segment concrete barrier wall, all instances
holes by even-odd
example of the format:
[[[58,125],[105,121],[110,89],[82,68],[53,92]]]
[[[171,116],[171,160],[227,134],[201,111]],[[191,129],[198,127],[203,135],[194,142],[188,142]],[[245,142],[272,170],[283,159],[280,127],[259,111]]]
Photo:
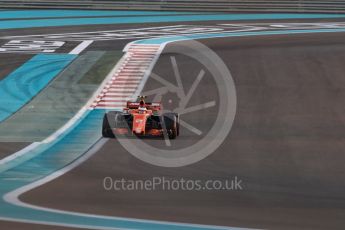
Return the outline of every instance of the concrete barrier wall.
[[[242,12],[287,12],[334,13],[345,13],[345,0],[263,0],[0,0],[0,7],[11,8],[58,8],[81,9],[117,9],[140,10],[152,10],[197,11]]]

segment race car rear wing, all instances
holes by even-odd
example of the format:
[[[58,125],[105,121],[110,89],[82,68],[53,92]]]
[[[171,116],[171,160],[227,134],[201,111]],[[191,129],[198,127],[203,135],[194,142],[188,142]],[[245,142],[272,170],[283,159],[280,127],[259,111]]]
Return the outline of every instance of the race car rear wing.
[[[159,102],[153,102],[151,103],[145,103],[146,108],[149,110],[161,110],[161,103]],[[127,102],[127,108],[130,109],[138,109],[140,104],[138,103],[140,102]]]

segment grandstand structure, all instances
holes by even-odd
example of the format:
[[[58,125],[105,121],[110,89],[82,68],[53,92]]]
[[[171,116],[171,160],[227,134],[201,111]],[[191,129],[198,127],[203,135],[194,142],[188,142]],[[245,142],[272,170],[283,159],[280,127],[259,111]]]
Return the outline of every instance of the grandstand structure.
[[[298,12],[303,13],[345,13],[345,0],[0,0],[0,8],[53,8],[76,9],[105,9],[134,10],[157,10],[162,11],[166,10],[183,11],[201,11],[224,12],[275,12],[279,13],[283,12],[287,13],[291,12],[292,13]]]

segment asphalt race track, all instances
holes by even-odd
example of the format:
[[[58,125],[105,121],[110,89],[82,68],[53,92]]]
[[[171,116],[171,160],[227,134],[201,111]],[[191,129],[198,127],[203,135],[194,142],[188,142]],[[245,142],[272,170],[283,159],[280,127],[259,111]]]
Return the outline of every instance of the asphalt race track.
[[[209,48],[219,56],[230,71],[236,90],[237,103],[235,119],[230,132],[220,146],[211,155],[196,163],[186,166],[174,168],[156,166],[143,162],[132,155],[115,139],[108,140],[97,152],[77,167],[54,180],[23,194],[19,199],[27,203],[49,208],[92,214],[174,222],[261,229],[342,229],[345,224],[345,188],[342,178],[345,172],[343,165],[345,158],[342,153],[345,148],[344,140],[345,126],[343,99],[345,95],[344,65],[345,55],[345,32],[333,33],[289,34],[201,39],[196,40]],[[172,63],[176,61],[183,85],[186,90],[191,88],[201,70],[205,72],[188,104],[192,106],[215,100],[215,106],[182,115],[181,119],[197,128],[201,133],[185,126],[181,126],[181,135],[167,147],[163,139],[133,139],[133,144],[145,143],[159,149],[172,149],[179,151],[200,141],[211,128],[212,122],[219,109],[218,103],[223,95],[216,91],[216,81],[212,77],[212,73],[197,61],[176,51],[192,45],[190,40],[170,43],[165,47],[144,87],[143,92],[149,92],[162,86],[162,81],[157,81],[157,76],[174,84],[178,84]],[[186,191],[169,191],[160,189],[151,191],[104,190],[103,181],[107,176],[114,179],[145,180],[155,177],[162,177],[170,179],[209,180],[227,180],[235,177],[242,181],[242,190]],[[93,31],[99,26],[83,27],[72,27],[42,28],[1,31],[1,36],[22,36],[41,34]],[[104,51],[121,51],[130,40],[118,40],[96,41],[81,53]],[[28,54],[0,54],[1,66],[7,59],[11,66],[0,72],[1,79],[19,66],[18,61],[23,62],[29,58]],[[67,229],[60,227],[1,221],[0,227],[6,229]],[[26,142],[0,142],[0,158],[15,152],[30,144]],[[161,99],[164,105],[176,108],[179,102],[178,95],[168,91]],[[104,25],[103,30],[116,30],[142,27],[138,24],[124,25]],[[78,44],[70,41],[56,52],[68,52]],[[293,20],[289,22],[314,22],[343,21],[340,19],[314,20]],[[181,23],[185,25],[214,25],[214,22]],[[170,25],[174,23],[155,23],[144,27]],[[274,23],[266,19],[263,23]],[[237,23],[251,23],[246,20]],[[224,20],[215,24],[225,24]]]
[[[344,206],[344,186],[337,180],[344,172],[342,165],[344,158],[338,151],[343,148],[342,138],[344,130],[342,116],[343,77],[345,52],[343,45],[344,34],[317,36],[289,36],[242,39],[222,39],[200,40],[214,50],[227,64],[236,83],[238,102],[238,110],[233,127],[224,144],[208,158],[191,166],[175,169],[155,167],[144,163],[129,155],[116,140],[109,140],[99,152],[78,168],[56,180],[26,194],[22,198],[28,202],[50,207],[108,215],[125,216],[139,218],[221,225],[261,228],[341,229],[344,224],[342,210]],[[120,178],[142,179],[157,176],[165,176],[171,178],[191,178],[204,179],[225,178],[235,176],[243,178],[245,191],[210,192],[154,191],[147,192],[105,191],[102,186],[103,178],[109,176]],[[152,71],[168,78],[173,78],[170,70],[164,67],[169,60],[163,56]],[[182,57],[177,57],[178,62],[182,64],[180,71],[190,73],[190,62]],[[192,139],[182,128],[181,139]],[[206,120],[212,119],[211,114],[206,114]],[[150,80],[146,87],[155,83]],[[56,198],[52,201],[50,194]],[[207,84],[203,86],[207,91]]]

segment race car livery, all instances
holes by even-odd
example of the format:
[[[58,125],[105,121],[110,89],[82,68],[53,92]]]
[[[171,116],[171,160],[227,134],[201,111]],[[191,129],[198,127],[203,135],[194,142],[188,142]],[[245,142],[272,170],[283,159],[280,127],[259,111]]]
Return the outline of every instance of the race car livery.
[[[111,111],[105,114],[103,119],[102,136],[106,138],[114,138],[118,136],[126,135],[147,136],[162,136],[167,135],[171,139],[175,139],[179,134],[179,114],[171,112],[162,114],[162,107],[161,103],[156,102],[146,103],[143,96],[139,96],[140,102],[127,102],[127,106],[121,111]]]

